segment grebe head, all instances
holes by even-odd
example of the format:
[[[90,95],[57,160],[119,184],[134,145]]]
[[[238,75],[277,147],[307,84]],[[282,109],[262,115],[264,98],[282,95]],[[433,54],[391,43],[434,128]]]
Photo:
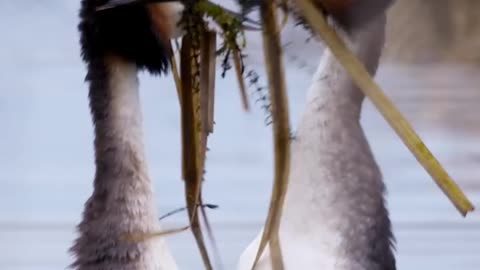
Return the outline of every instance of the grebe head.
[[[146,5],[128,5],[129,0],[82,0],[79,29],[81,34],[82,57],[88,63],[102,59],[106,55],[117,55],[129,62],[135,63],[140,70],[145,69],[154,74],[166,73],[168,67],[171,51],[169,42],[171,38],[178,36],[177,24],[184,6],[179,2],[153,3]],[[103,8],[111,6],[116,8]]]
[[[380,14],[384,13],[387,8],[395,1],[393,0],[315,0],[315,2],[325,10],[330,16],[347,30],[352,28],[361,27],[375,18]]]
[[[395,0],[312,0],[313,3],[324,10],[329,16],[347,30],[353,27],[359,27],[368,22],[373,18],[385,11]],[[248,13],[256,8],[260,4],[261,0],[237,0],[243,9],[244,13]],[[295,0],[288,0],[288,4],[295,10]]]

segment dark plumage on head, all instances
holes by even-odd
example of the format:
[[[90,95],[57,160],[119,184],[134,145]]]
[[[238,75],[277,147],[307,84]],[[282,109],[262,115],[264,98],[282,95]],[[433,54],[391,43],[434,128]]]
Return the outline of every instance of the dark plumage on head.
[[[347,30],[356,28],[357,27],[361,27],[372,19],[383,13],[395,0],[315,0],[330,16]]]
[[[258,0],[237,0],[237,1],[241,8],[243,13],[246,14],[247,14],[256,8],[257,8],[260,3],[260,1]]]
[[[152,20],[146,6],[142,5],[131,5],[98,11],[97,8],[107,3],[107,0],[82,0],[81,4],[79,29],[81,36],[80,40],[83,59],[90,65],[97,63],[103,63],[106,56],[116,56],[124,59],[137,65],[139,69],[145,69],[154,74],[166,73],[168,67],[170,51],[162,40],[152,26]]]
[[[313,0],[312,2],[327,13],[327,15],[347,30],[359,27],[368,22],[373,18],[380,14],[392,4],[395,0]],[[246,14],[258,8],[262,0],[237,0],[245,15]],[[296,0],[287,0],[288,4],[295,15],[299,15],[296,5]]]

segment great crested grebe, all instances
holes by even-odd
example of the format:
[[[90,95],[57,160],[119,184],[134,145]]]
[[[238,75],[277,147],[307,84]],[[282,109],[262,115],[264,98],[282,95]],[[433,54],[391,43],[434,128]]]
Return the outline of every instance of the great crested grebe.
[[[349,75],[327,48],[322,57],[307,96],[307,102],[295,138],[291,143],[292,150],[289,189],[287,193],[279,233],[284,267],[288,270],[300,269],[305,270],[396,270],[393,250],[394,239],[388,213],[384,199],[385,188],[380,171],[373,156],[359,121],[364,95],[355,85]],[[372,75],[376,73],[384,43],[386,16],[384,10],[362,24],[346,24],[336,21],[332,23],[341,33],[345,41]],[[251,270],[259,244],[260,235],[249,245],[240,258],[238,266],[238,270]],[[254,270],[273,270],[269,250],[267,248]]]
[[[83,0],[81,5],[79,30],[81,34],[82,56],[87,65],[88,72],[86,78],[89,85],[89,98],[95,136],[95,164],[96,168],[93,193],[86,203],[82,220],[78,227],[79,235],[71,249],[75,257],[72,268],[78,270],[104,270],[108,269],[123,270],[175,270],[177,266],[165,242],[157,238],[139,242],[129,241],[126,236],[133,234],[146,234],[160,231],[158,217],[154,201],[151,181],[149,177],[144,152],[141,108],[139,98],[139,85],[137,75],[138,70],[147,70],[155,75],[166,72],[170,52],[168,42],[177,31],[176,24],[181,15],[182,5],[178,3],[151,4],[147,6],[133,6],[97,11],[98,7],[105,4],[103,0]]]

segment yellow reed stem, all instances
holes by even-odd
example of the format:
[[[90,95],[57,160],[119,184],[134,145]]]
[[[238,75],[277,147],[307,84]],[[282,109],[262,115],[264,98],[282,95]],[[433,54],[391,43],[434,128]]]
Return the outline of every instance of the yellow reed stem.
[[[382,90],[375,82],[362,64],[357,58],[348,48],[343,41],[328,24],[323,14],[315,6],[311,0],[295,0],[312,28],[324,41],[338,60],[344,67],[358,86],[363,92],[373,103],[408,148],[458,210],[464,217],[469,212],[474,210],[473,205],[458,186],[451,178],[438,161],[415,132],[409,123],[395,107]]]
[[[265,224],[259,247],[252,269],[254,269],[268,243],[270,244],[270,250],[272,262],[276,270],[283,270],[283,265],[278,232],[285,196],[288,186],[288,181],[290,165],[290,132],[288,102],[282,56],[282,49],[280,43],[280,31],[277,22],[276,6],[274,2],[269,0],[263,0],[260,9],[262,19],[263,31],[264,54],[269,84],[269,90],[271,98],[273,124],[274,146],[274,182],[268,215]]]

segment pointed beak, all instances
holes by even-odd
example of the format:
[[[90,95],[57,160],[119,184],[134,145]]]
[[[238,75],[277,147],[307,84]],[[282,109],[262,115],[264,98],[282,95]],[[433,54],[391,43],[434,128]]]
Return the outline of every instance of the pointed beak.
[[[177,2],[181,2],[178,0],[108,0],[107,2],[102,5],[97,7],[97,11],[100,11],[118,7],[123,6],[139,4],[160,3]]]
[[[142,0],[109,0],[104,4],[100,6],[97,7],[97,11],[100,11],[109,9],[117,7],[122,6],[133,4],[134,4],[141,1]]]

